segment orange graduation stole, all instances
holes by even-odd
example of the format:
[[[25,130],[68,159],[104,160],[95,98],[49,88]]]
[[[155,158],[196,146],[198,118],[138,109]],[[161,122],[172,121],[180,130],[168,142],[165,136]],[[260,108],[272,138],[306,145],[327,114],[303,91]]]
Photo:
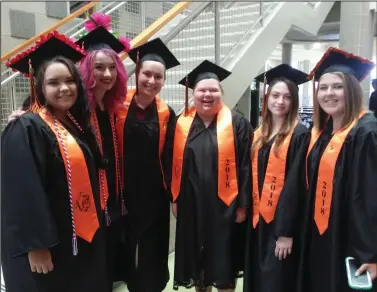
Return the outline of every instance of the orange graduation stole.
[[[119,151],[119,155],[122,167],[121,174],[121,188],[124,188],[124,165],[123,161],[124,153],[124,127],[127,117],[130,105],[135,94],[136,90],[128,90],[128,92],[124,104],[124,108],[117,111],[116,126],[115,126],[118,139]],[[162,164],[161,160],[166,138],[167,126],[170,116],[170,112],[169,108],[166,103],[157,97],[155,97],[156,101],[158,115],[159,125],[159,156],[160,166],[163,178],[163,183],[166,190],[166,186]]]
[[[261,146],[254,149],[252,155],[252,175],[253,189],[252,193],[253,201],[253,227],[256,228],[261,213],[267,224],[273,221],[279,198],[285,182],[286,162],[289,147],[294,130],[298,123],[297,120],[294,126],[285,138],[279,149],[279,157],[276,156],[275,151],[276,144],[274,142],[271,148],[268,161],[261,197],[259,199],[260,192],[258,182],[258,157]],[[259,127],[254,134],[254,141],[257,141],[261,135],[261,127]]]
[[[39,112],[40,117],[44,120],[54,133],[57,139],[62,157],[64,162],[70,198],[70,204],[72,220],[74,253],[77,252],[77,248],[76,235],[88,242],[91,242],[99,226],[95,203],[89,175],[84,154],[74,138],[60,122],[48,112],[47,108],[42,108]]]
[[[217,115],[217,132],[218,154],[218,197],[229,207],[238,194],[238,188],[235,151],[234,136],[232,122],[232,114],[229,108],[224,105]],[[173,197],[173,201],[175,202],[179,196],[181,184],[184,151],[191,126],[196,114],[195,108],[191,108],[187,116],[181,115],[178,120],[175,131],[172,170],[172,184],[171,189]]]
[[[321,235],[327,230],[330,215],[333,190],[333,186],[336,162],[348,133],[352,130],[358,121],[367,111],[362,111],[358,118],[356,119],[346,128],[338,130],[333,136],[325,149],[320,161],[317,180],[315,202],[314,220]],[[323,131],[319,132],[316,128],[312,129],[311,139],[308,151],[307,157]]]
[[[105,211],[106,221],[108,226],[110,225],[111,221],[107,208],[107,202],[109,195],[107,180],[106,169],[99,169],[99,184],[100,188],[101,208]],[[119,194],[119,186],[120,182],[118,178],[119,178],[119,158],[117,150],[117,139],[115,129],[115,125],[113,115],[113,113],[109,112],[109,115],[112,132],[114,151],[115,162],[116,166],[115,170],[116,174],[116,196],[118,200]],[[91,124],[93,127],[95,133],[96,139],[100,149],[101,155],[104,155],[103,149],[102,138],[99,125],[98,119],[95,110],[91,114]],[[123,203],[123,197],[122,200]]]

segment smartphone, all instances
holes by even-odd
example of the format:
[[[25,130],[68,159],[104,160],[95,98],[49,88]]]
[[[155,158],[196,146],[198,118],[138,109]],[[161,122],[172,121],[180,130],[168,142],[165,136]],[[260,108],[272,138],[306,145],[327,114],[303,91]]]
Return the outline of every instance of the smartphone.
[[[347,257],[345,261],[346,263],[346,267],[348,282],[349,286],[353,289],[358,290],[371,290],[373,285],[372,282],[370,274],[368,271],[364,272],[364,273],[357,277],[355,275],[356,271],[358,270],[361,265],[357,263],[357,261],[352,257]]]

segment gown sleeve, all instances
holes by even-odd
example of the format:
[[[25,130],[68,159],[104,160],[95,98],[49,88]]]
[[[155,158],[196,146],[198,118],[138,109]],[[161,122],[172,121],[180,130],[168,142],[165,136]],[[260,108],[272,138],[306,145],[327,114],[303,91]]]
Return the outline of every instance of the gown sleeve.
[[[349,213],[348,220],[348,231],[349,253],[362,263],[377,263],[377,129],[359,137],[355,137],[355,144],[352,157],[353,156],[347,188],[349,192],[347,196],[349,197],[348,202]]]
[[[305,173],[306,157],[307,152],[310,141],[310,133],[308,130],[297,135],[293,135],[289,148],[287,164],[287,173],[282,191],[280,195],[278,204],[276,210],[274,222],[275,222],[275,237],[292,237],[298,228],[300,209],[303,208],[303,201],[306,194],[306,177]]]
[[[58,243],[58,237],[54,219],[51,212],[47,196],[44,189],[44,185],[47,161],[48,149],[46,149],[46,138],[41,129],[33,127],[28,120],[21,117],[11,122],[3,132],[1,144],[2,148],[1,154],[2,164],[1,180],[2,184],[1,200],[2,210],[2,236],[5,236],[10,250],[11,256],[16,257],[35,249],[50,248]]]
[[[375,91],[371,94],[369,104],[369,109],[374,112],[377,112],[377,91]]]
[[[237,124],[236,129],[236,136],[238,148],[237,150],[238,158],[237,156],[238,164],[238,168],[239,172],[238,175],[238,186],[239,190],[238,201],[238,207],[243,208],[249,208],[250,206],[252,185],[251,187],[251,167],[250,154],[251,142],[253,137],[253,133],[252,128],[248,121],[245,118],[241,117]]]
[[[167,188],[167,192],[170,200],[172,201],[171,189],[172,169],[172,158],[173,154],[174,138],[175,127],[177,119],[177,118],[174,111],[169,107],[170,113],[169,121],[167,126],[167,130],[166,139],[163,152],[162,159],[163,168],[165,181]]]

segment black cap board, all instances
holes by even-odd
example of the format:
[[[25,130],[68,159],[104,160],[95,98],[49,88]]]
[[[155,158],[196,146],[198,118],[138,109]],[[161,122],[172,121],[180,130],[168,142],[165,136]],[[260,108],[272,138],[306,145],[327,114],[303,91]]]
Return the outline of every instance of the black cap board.
[[[272,81],[278,78],[282,78],[283,77],[291,81],[297,85],[299,85],[309,81],[308,77],[309,75],[301,71],[294,68],[287,64],[281,64],[255,77],[255,80],[264,83],[264,79],[265,75],[266,77],[267,84],[271,84]]]
[[[180,79],[179,84],[186,86],[186,77],[187,79],[189,88],[193,89],[198,82],[205,79],[215,79],[219,81],[220,82],[227,78],[227,77],[232,73],[227,70],[207,60],[205,60],[195,68],[185,77],[181,80]]]
[[[362,81],[370,72],[375,66],[373,62],[361,57],[355,55],[351,53],[338,49],[339,48],[330,47],[325,53],[321,59],[317,64],[310,74],[310,78],[314,77],[316,81],[324,74],[328,73],[341,72],[348,75],[354,76],[357,80]]]
[[[114,50],[115,52],[119,53],[125,50],[125,46],[111,33],[107,29],[102,26],[98,26],[98,27],[88,33],[77,41],[76,40],[76,44],[80,46],[84,45],[84,49],[88,51],[95,50],[100,50],[105,48]]]
[[[87,53],[66,37],[56,31],[53,32],[48,34],[40,37],[42,38],[36,43],[36,45],[19,54],[12,59],[8,63],[7,61],[7,66],[27,75],[29,74],[29,61],[30,59],[33,70],[34,76],[38,71],[39,67],[46,61],[53,58],[58,56],[62,56],[75,62],[81,60]]]
[[[137,61],[137,55],[139,52],[139,62],[140,64],[146,61],[154,61],[162,63],[165,67],[166,70],[170,69],[176,66],[180,65],[180,63],[166,45],[162,41],[160,38],[156,38],[138,47],[132,49],[128,54],[131,59],[135,64]]]

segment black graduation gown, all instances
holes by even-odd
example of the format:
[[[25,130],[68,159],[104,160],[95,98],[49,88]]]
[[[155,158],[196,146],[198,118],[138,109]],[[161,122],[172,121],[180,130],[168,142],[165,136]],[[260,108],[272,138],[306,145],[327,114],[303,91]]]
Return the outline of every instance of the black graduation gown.
[[[247,120],[236,113],[232,113],[232,118],[234,134],[239,194],[229,207],[218,197],[218,155],[216,119],[206,128],[200,117],[196,115],[192,124],[186,144],[184,156],[180,194],[177,200],[177,219],[175,253],[174,289],[183,286],[187,288],[194,286],[214,286],[220,289],[235,289],[235,279],[243,270],[244,249],[246,222],[239,224],[235,223],[237,207],[249,208],[251,197],[251,168],[250,159],[251,127]]]
[[[55,135],[49,127],[38,115],[27,113],[8,124],[2,135],[2,214],[1,227],[2,243],[1,247],[4,278],[7,292],[68,292],[112,291],[107,289],[106,254],[102,251],[107,248],[103,228],[98,229],[91,244],[78,237],[78,256],[72,256],[72,227],[69,200],[69,195],[64,164]],[[31,272],[27,253],[32,249],[50,248],[54,270],[46,275]],[[82,150],[85,156],[100,222],[101,218],[97,172],[93,157],[82,136],[71,132]]]
[[[169,280],[168,260],[169,248],[170,204],[170,199],[163,185],[163,178],[159,158],[159,125],[156,100],[144,110],[138,108],[134,98],[130,106],[124,129],[124,194],[127,212],[126,220],[127,262],[127,281],[128,289],[133,292],[142,291],[162,291]],[[171,147],[175,117],[174,111],[169,106],[170,118],[168,124],[164,153]],[[143,111],[144,119],[138,118],[137,111]],[[164,166],[169,166],[165,161],[166,154],[164,154],[162,160]]]
[[[374,91],[374,93],[373,91],[370,97],[369,108],[373,113],[374,111],[374,115],[377,119],[377,90]]]
[[[98,106],[96,109],[96,114],[102,139],[103,155],[106,160],[106,173],[109,195],[107,203],[108,213],[111,220],[111,225],[106,227],[108,267],[109,277],[109,287],[112,287],[113,282],[126,280],[126,262],[124,224],[124,218],[122,218],[121,209],[121,201],[120,194],[117,200],[116,189],[116,165],[114,149],[112,129],[110,121],[110,115],[108,111],[101,111]],[[103,224],[106,225],[106,218],[104,213],[103,216],[104,221]]]
[[[349,256],[356,258],[361,263],[377,263],[377,131],[377,119],[370,113],[362,117],[354,128],[349,132],[336,163],[330,215],[328,228],[321,237],[314,221],[315,194],[319,164],[323,153],[330,140],[332,131],[332,124],[331,120],[310,153],[308,158],[309,192],[304,229],[303,229],[305,249],[301,257],[300,276],[301,291],[310,292],[349,292],[354,291],[348,285],[346,273],[345,258]],[[373,291],[377,291],[377,282],[374,281]]]
[[[310,142],[310,132],[303,124],[298,124],[295,129],[288,149],[285,174],[285,182],[278,203],[273,221],[268,224],[261,215],[259,218],[259,222],[254,230],[252,223],[252,216],[249,216],[247,234],[247,247],[244,282],[244,292],[294,292],[296,284],[296,276],[300,252],[300,239],[299,235],[300,229],[299,223],[302,217],[302,210],[304,207],[304,198],[306,194],[305,167],[307,150]],[[263,187],[264,180],[271,148],[275,139],[275,137],[259,149],[258,158],[258,184],[260,193]],[[288,256],[285,260],[280,260],[275,255],[276,239],[281,236],[293,238],[293,243],[292,254]]]

